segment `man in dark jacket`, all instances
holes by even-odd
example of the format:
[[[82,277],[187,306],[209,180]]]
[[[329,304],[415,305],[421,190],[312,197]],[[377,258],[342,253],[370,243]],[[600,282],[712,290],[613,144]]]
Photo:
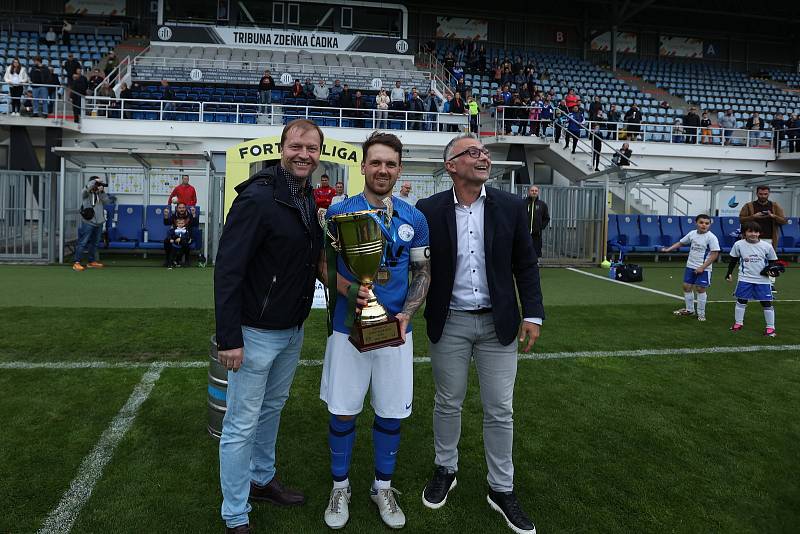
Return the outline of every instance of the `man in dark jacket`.
[[[68,86],[70,91],[70,98],[73,108],[74,121],[79,124],[80,118],[82,106],[82,100],[88,89],[88,80],[83,76],[81,68],[78,68],[72,75],[71,79]]]
[[[306,500],[302,493],[284,487],[275,476],[275,447],[280,415],[288,395],[300,354],[303,337],[303,325],[311,307],[322,243],[322,231],[317,219],[310,183],[311,175],[318,166],[324,137],[320,129],[311,121],[299,119],[286,124],[281,137],[281,160],[236,187],[238,193],[228,214],[219,244],[214,277],[217,346],[219,362],[228,369],[227,406],[220,443],[220,478],[223,496],[222,513],[228,532],[250,533],[248,500],[267,501],[281,505],[300,505]]]
[[[69,85],[70,80],[72,79],[72,75],[78,70],[81,69],[81,63],[76,59],[74,57],[72,53],[68,53],[67,59],[63,65],[63,74],[66,80],[66,84]]]
[[[434,412],[435,470],[422,495],[423,505],[436,510],[445,505],[448,492],[455,486],[459,467],[458,446],[461,430],[461,420],[471,361],[475,362],[478,371],[483,411],[483,440],[489,483],[487,499],[491,508],[501,514],[513,532],[534,534],[535,528],[516,496],[512,456],[513,430],[513,393],[517,367],[518,341],[522,342],[522,351],[529,351],[538,337],[544,314],[538,269],[529,231],[528,219],[522,199],[485,185],[491,173],[490,153],[473,134],[456,136],[444,150],[444,164],[453,181],[453,188],[419,201],[417,205],[427,219],[430,237],[431,286],[426,301],[425,314],[434,382],[436,390]]]
[[[31,85],[32,83],[33,101],[33,116],[37,118],[40,114],[45,117],[48,115],[48,106],[47,102],[48,94],[48,89],[44,86],[49,83],[49,70],[43,66],[41,57],[37,56],[34,59],[34,66],[30,68],[29,75]]]
[[[528,197],[526,202],[528,214],[530,233],[532,237],[535,251],[536,251],[537,259],[541,257],[542,253],[542,232],[550,223],[549,209],[546,203],[539,199],[539,187],[535,185],[531,185],[528,192]]]
[[[773,131],[773,147],[776,153],[781,153],[781,144],[786,137],[786,130],[787,126],[782,114],[780,113],[776,113],[771,123]]]
[[[701,120],[695,107],[691,107],[688,113],[683,120],[684,129],[686,133],[685,140],[686,144],[696,144],[697,140],[698,129],[700,125]]]
[[[617,109],[616,104],[611,104],[607,117],[606,128],[607,132],[606,139],[611,140],[617,140],[617,135],[618,123],[622,121],[621,113]]]
[[[637,104],[635,102],[625,114],[624,119],[626,131],[628,132],[628,139],[635,142],[640,135],[641,130],[642,114]]]

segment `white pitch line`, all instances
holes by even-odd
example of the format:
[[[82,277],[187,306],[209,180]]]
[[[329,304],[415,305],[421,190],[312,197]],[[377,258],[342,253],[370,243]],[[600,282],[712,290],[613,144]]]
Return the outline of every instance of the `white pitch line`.
[[[683,297],[657,290],[620,281],[592,273],[587,272],[574,268],[569,267],[567,270],[591,277],[597,278],[609,282],[624,285],[622,286],[628,287],[661,295],[667,297],[680,300],[684,300]]]
[[[690,347],[659,349],[654,348],[611,351],[568,351],[544,353],[518,353],[519,361],[580,358],[624,357],[661,356],[723,353],[756,352],[760,351],[769,352],[795,350],[800,351],[800,344],[785,345],[766,345],[707,347]],[[95,362],[29,362],[14,361],[10,362],[0,362],[0,369],[22,370],[41,369],[130,369],[143,367],[146,365],[137,362],[123,363]],[[205,368],[208,364],[208,360],[198,361],[170,362],[166,361],[157,362],[147,366],[158,365],[162,368]],[[306,367],[314,367],[323,365],[323,360],[312,360],[299,360],[298,365]],[[430,357],[414,357],[414,363],[430,363]]]
[[[800,299],[773,299],[773,302],[778,302],[776,303],[785,302],[792,302],[792,303],[796,302],[800,302]],[[711,300],[707,302],[709,303],[734,303],[737,301],[732,299],[730,300]]]
[[[90,497],[106,466],[111,459],[115,449],[132,425],[143,402],[148,398],[164,367],[163,363],[157,362],[151,364],[126,402],[102,434],[92,450],[83,460],[75,477],[55,509],[48,515],[38,533],[43,534],[66,534],[70,532],[80,512]]]

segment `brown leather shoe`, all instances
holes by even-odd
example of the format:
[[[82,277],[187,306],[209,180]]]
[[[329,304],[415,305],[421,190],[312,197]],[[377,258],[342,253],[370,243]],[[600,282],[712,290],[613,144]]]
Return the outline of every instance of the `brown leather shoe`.
[[[232,528],[226,526],[226,534],[251,534],[251,528],[249,523],[244,525],[240,525]]]
[[[285,487],[274,477],[269,483],[264,486],[260,486],[251,481],[250,493],[249,498],[254,501],[266,501],[281,506],[296,506],[304,504],[305,500],[305,496],[301,492]]]

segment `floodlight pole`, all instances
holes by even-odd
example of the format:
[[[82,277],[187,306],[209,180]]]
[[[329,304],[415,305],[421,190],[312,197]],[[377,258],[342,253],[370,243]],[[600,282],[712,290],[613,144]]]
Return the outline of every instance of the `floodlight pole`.
[[[207,265],[209,262],[208,256],[209,254],[209,240],[210,216],[212,212],[211,205],[212,207],[212,196],[214,193],[210,174],[211,172],[211,156],[209,153],[206,163],[206,171],[207,193],[208,197],[205,211],[206,215],[205,216],[206,220],[203,235],[204,239],[203,248],[203,253],[206,259]]]
[[[59,243],[58,247],[59,263],[64,263],[64,244],[65,238],[64,234],[65,220],[65,200],[64,196],[65,186],[65,161],[64,157],[60,157],[60,169],[57,189],[58,199],[59,197],[58,223]]]

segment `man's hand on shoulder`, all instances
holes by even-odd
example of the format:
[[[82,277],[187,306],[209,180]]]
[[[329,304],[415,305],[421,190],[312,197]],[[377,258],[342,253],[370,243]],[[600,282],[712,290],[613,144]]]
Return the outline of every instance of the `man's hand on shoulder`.
[[[520,328],[519,339],[519,343],[526,343],[522,349],[522,352],[529,352],[540,335],[540,325],[527,321],[523,321]]]

